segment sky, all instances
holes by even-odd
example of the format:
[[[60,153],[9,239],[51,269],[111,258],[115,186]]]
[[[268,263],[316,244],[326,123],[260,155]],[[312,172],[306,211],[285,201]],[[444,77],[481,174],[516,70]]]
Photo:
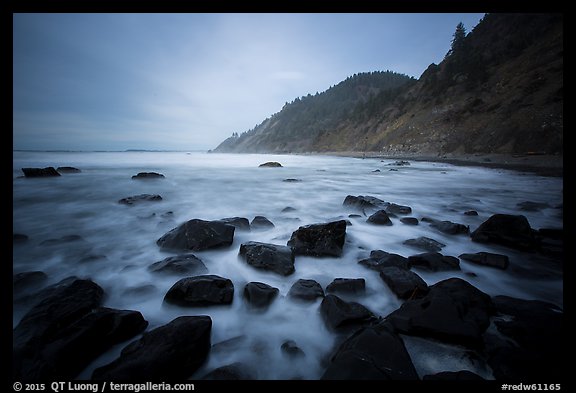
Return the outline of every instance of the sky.
[[[469,33],[484,14],[447,13],[443,14],[422,13],[274,14],[217,13],[213,14],[89,14],[13,14],[13,150],[114,150],[137,149],[168,150],[211,150],[234,132],[241,133],[252,128],[298,97],[324,91],[355,73],[388,70],[419,78],[428,65],[441,62],[449,48],[456,25],[462,21]]]

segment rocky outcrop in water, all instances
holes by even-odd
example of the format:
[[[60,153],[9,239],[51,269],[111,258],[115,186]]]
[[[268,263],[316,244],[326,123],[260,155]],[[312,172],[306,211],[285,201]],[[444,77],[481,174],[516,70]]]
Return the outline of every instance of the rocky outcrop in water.
[[[166,177],[162,174],[155,172],[140,172],[136,175],[132,175],[132,179],[140,180],[145,179],[143,180],[154,179],[161,179]]]
[[[314,280],[306,279],[300,279],[294,283],[290,289],[287,295],[289,298],[297,300],[306,302],[310,302],[314,301],[318,298],[324,297],[324,292],[320,284]]]
[[[372,250],[369,258],[361,260],[358,263],[370,269],[374,270],[379,271],[384,268],[392,266],[397,267],[404,269],[409,269],[408,258],[402,256],[397,254],[390,253],[380,250]]]
[[[53,167],[47,167],[45,168],[21,168],[22,172],[23,172],[25,177],[56,177],[61,176],[59,172]]]
[[[145,333],[141,338],[125,347],[118,358],[111,363],[94,370],[92,378],[96,380],[121,381],[158,381],[183,380],[191,376],[206,360],[210,350],[212,321],[209,316],[181,316],[164,325]]]
[[[56,169],[59,173],[65,173],[70,174],[75,173],[79,173],[82,171],[79,169],[74,167],[68,166],[61,166]]]
[[[376,319],[373,313],[364,306],[355,302],[346,302],[336,295],[328,294],[323,299],[320,306],[320,313],[328,328],[332,330],[336,330],[354,327],[358,327],[361,325],[366,324]]]
[[[138,195],[132,196],[120,199],[118,202],[122,204],[131,205],[138,204],[136,203],[146,202],[161,201],[162,199],[161,195],[155,194],[140,194]]]
[[[234,292],[234,288],[232,280],[215,275],[202,275],[198,276],[184,278],[175,283],[168,291],[164,298],[165,302],[176,305],[186,307],[193,307],[217,305],[224,305],[232,303]]]
[[[148,266],[149,272],[176,275],[187,275],[208,273],[208,270],[204,263],[197,257],[193,254],[184,254],[165,258]]]
[[[256,242],[248,242],[242,244],[240,247],[239,254],[248,264],[258,269],[270,271],[285,276],[292,274],[295,270],[294,265],[295,258],[293,249],[289,247],[285,246]]]
[[[250,224],[252,229],[259,230],[266,230],[274,228],[275,226],[272,222],[265,217],[263,216],[255,216]]]
[[[354,295],[366,292],[365,291],[365,278],[335,278],[326,288],[326,293],[345,294],[349,294]]]
[[[271,286],[267,284],[259,282],[248,282],[244,288],[243,294],[246,301],[249,305],[257,309],[265,309],[272,303],[279,293],[279,289]]]
[[[509,260],[508,256],[500,254],[485,252],[479,252],[475,253],[466,253],[459,255],[459,258],[478,265],[487,266],[496,268],[504,270],[508,268],[509,264]]]
[[[206,221],[198,219],[192,219],[168,232],[156,241],[161,248],[168,249],[174,249],[198,251],[215,248],[228,246],[232,244],[235,230],[234,226],[223,223],[219,221]]]
[[[403,242],[403,244],[416,248],[431,252],[436,252],[441,250],[446,245],[433,239],[426,237],[422,236],[414,239],[409,239]]]
[[[498,214],[494,214],[489,219],[484,222],[474,231],[470,235],[473,241],[484,243],[494,243],[520,250],[530,251],[538,248],[538,242],[534,232],[525,216],[521,215]]]
[[[450,256],[445,256],[440,253],[436,252],[429,252],[415,255],[408,257],[408,262],[410,266],[436,272],[439,271],[460,270],[459,262],[458,258]]]
[[[259,167],[282,167],[282,165],[280,163],[276,162],[265,162],[267,163],[260,164]]]
[[[428,286],[424,280],[414,272],[396,267],[392,266],[390,267],[382,268],[380,271],[380,277],[395,295],[404,300],[423,297],[428,291]]]
[[[292,235],[287,245],[293,248],[295,255],[305,255],[321,257],[322,256],[329,256],[338,257],[342,254],[346,233],[346,220],[341,220],[322,224],[315,224],[299,227]]]

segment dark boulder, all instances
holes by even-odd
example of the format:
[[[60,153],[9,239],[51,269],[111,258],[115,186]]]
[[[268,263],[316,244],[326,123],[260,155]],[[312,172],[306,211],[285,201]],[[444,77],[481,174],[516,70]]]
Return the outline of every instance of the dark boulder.
[[[280,211],[283,213],[287,213],[296,211],[298,210],[290,206],[288,206],[284,208]]]
[[[82,171],[79,169],[74,167],[68,166],[60,166],[62,167],[58,167],[57,170],[60,173],[69,173],[67,174],[74,173],[79,173]]]
[[[443,341],[477,348],[482,345],[482,335],[490,323],[489,317],[493,312],[493,307],[490,297],[464,280],[457,278],[452,278],[438,282],[431,286],[428,294],[420,299],[407,301],[397,310],[385,317],[397,331],[401,333],[435,339]]]
[[[365,279],[361,278],[335,278],[326,288],[326,293],[349,294],[353,295],[365,292]]]
[[[380,276],[394,294],[403,300],[423,297],[428,291],[428,286],[424,280],[415,273],[411,271],[392,266],[393,267],[387,267],[380,270]]]
[[[259,282],[248,282],[244,288],[244,297],[249,305],[255,308],[260,309],[265,309],[272,303],[279,293],[279,289],[271,286],[267,284]]]
[[[211,335],[212,319],[207,316],[181,316],[167,324],[145,333],[140,339],[130,344],[123,349],[119,358],[107,365],[96,369],[93,373],[92,379],[99,380],[130,381],[141,380],[152,381],[183,380],[189,377],[205,362],[211,347]]]
[[[389,226],[393,225],[393,224],[385,210],[378,210],[378,211],[371,215],[367,220],[367,222],[378,225],[385,225]]]
[[[335,295],[329,294],[322,300],[320,307],[320,313],[328,328],[332,330],[346,329],[352,327],[356,327],[374,321],[376,318],[373,313],[361,304],[354,302],[347,302]]]
[[[404,217],[399,220],[404,224],[409,225],[418,225],[419,223],[418,219],[414,217]]]
[[[463,371],[451,372],[447,371],[429,375],[425,375],[421,380],[429,380],[452,381],[482,381],[486,380],[479,375],[467,370],[461,370]]]
[[[380,250],[373,250],[370,254],[370,258],[364,259],[359,261],[358,263],[370,269],[374,270],[379,271],[383,268],[393,266],[398,267],[404,269],[409,269],[408,260],[407,258],[397,254],[390,253]]]
[[[231,304],[233,299],[234,291],[232,280],[215,275],[201,275],[197,276],[184,278],[175,283],[168,291],[164,297],[164,301],[171,304],[188,307],[192,307]]]
[[[217,221],[234,226],[237,230],[242,231],[250,231],[250,223],[248,219],[243,217],[231,217],[227,218],[224,218]]]
[[[132,196],[120,199],[118,202],[122,204],[131,205],[133,205],[137,203],[144,202],[161,201],[162,199],[161,195],[155,194],[140,194],[138,195]]]
[[[162,174],[154,172],[140,172],[136,175],[134,175],[133,174],[132,179],[145,179],[143,180],[152,179],[157,179],[164,178],[166,177]]]
[[[488,356],[488,363],[493,371],[494,377],[498,380],[520,382],[537,378],[553,380],[560,380],[565,374],[565,360],[558,354],[559,348],[566,347],[565,334],[562,327],[564,318],[562,310],[553,304],[541,301],[518,299],[506,296],[498,296],[491,298],[499,314],[494,323],[502,337],[494,335],[485,335],[486,352]]]
[[[385,204],[385,202],[375,197],[369,196],[361,196],[363,195],[356,196],[348,195],[343,202],[343,206],[350,207],[361,211],[362,212],[367,209],[368,210],[374,210],[378,209]]]
[[[52,292],[43,292],[50,295],[40,301],[25,314],[13,331],[13,351],[14,367],[13,371],[16,378],[26,379],[35,378],[37,361],[41,361],[43,349],[59,335],[63,330],[83,317],[99,306],[102,300],[103,294],[102,288],[90,280],[74,280],[72,283],[69,279],[65,284],[54,288]]]
[[[190,275],[207,273],[208,270],[204,263],[199,258],[192,254],[184,254],[165,258],[161,261],[156,262],[148,266],[149,272],[179,275]]]
[[[208,249],[228,246],[232,244],[235,230],[235,227],[218,221],[206,221],[198,219],[192,219],[168,232],[156,241],[159,247],[166,249],[177,249],[199,251]]]
[[[243,363],[237,362],[231,364],[219,367],[211,371],[202,377],[201,380],[254,380],[255,378],[253,374],[249,371],[248,366]]]
[[[321,377],[322,380],[418,380],[418,376],[410,357],[401,338],[386,324],[381,324],[375,327],[365,327],[358,330],[343,342],[331,358],[329,366]]]
[[[287,356],[291,358],[295,358],[304,357],[305,355],[304,351],[299,347],[295,341],[291,340],[287,340],[282,343],[281,348],[282,353]]]
[[[422,236],[414,239],[409,239],[403,242],[403,244],[407,245],[427,251],[434,252],[440,251],[446,245],[435,240],[430,238]]]
[[[293,248],[296,255],[325,256],[331,256],[338,257],[342,254],[346,233],[346,220],[340,220],[323,224],[315,224],[299,227],[298,230],[294,231],[287,245]]]
[[[428,252],[426,253],[419,254],[408,257],[408,262],[411,267],[421,268],[427,270],[437,272],[435,271],[439,271],[460,270],[460,264],[459,259],[451,256],[445,256],[440,253],[436,252]]]
[[[285,246],[256,242],[250,242],[244,243],[240,246],[239,255],[244,258],[249,265],[259,269],[271,271],[284,276],[290,275],[295,271],[294,267],[295,257],[292,248]]]
[[[479,252],[472,254],[470,253],[466,253],[459,255],[459,258],[479,265],[487,266],[497,268],[504,270],[508,268],[509,264],[509,258],[505,255],[486,252]]]
[[[250,224],[252,229],[263,230],[274,228],[275,226],[272,222],[265,217],[263,216],[255,216]]]
[[[495,214],[479,226],[475,231],[470,234],[473,241],[484,243],[494,243],[520,250],[534,250],[539,246],[533,230],[525,216],[519,215]]]
[[[389,215],[394,214],[405,215],[413,213],[411,207],[397,204],[389,202],[385,202],[384,205],[384,209]]]
[[[478,212],[474,210],[469,210],[467,211],[466,211],[462,214],[469,216],[478,216]]]
[[[22,172],[24,173],[25,177],[54,177],[61,176],[59,172],[53,167],[47,167],[45,168],[21,168]]]
[[[282,180],[284,182],[300,182],[303,180],[299,179],[291,178],[287,178]]]
[[[267,163],[260,164],[259,167],[282,167],[282,165],[280,163],[276,162],[265,162]]]
[[[300,279],[294,283],[290,289],[287,295],[290,298],[303,301],[309,302],[314,301],[318,298],[324,297],[324,292],[320,284],[314,280],[304,279]]]
[[[444,221],[423,217],[422,221],[430,223],[430,226],[440,231],[440,232],[452,235],[463,234],[469,234],[469,227],[465,225],[457,223],[454,223],[450,221]]]

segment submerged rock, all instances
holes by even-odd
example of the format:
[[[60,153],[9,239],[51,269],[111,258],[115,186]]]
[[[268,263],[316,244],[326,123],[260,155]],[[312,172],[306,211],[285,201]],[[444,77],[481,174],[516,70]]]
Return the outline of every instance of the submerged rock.
[[[378,210],[378,211],[371,215],[367,220],[367,222],[378,225],[384,225],[389,226],[393,225],[393,224],[385,210]]]
[[[133,174],[132,179],[157,179],[164,178],[166,177],[162,174],[154,172],[140,172],[136,175],[134,175]]]
[[[403,244],[422,249],[426,251],[435,252],[440,251],[446,245],[435,240],[430,238],[422,236],[414,239],[409,239],[403,242]]]
[[[472,254],[470,253],[466,253],[459,255],[459,258],[476,264],[486,266],[498,268],[504,270],[508,268],[509,264],[509,258],[505,255],[486,252],[479,252]]]
[[[423,297],[428,291],[428,286],[424,280],[414,272],[396,267],[392,266],[393,267],[387,267],[380,270],[380,277],[395,295],[404,300]]]
[[[66,235],[59,238],[52,239],[48,239],[41,242],[40,245],[44,246],[48,246],[57,245],[73,242],[84,240],[81,236],[77,235]]]
[[[13,275],[13,292],[14,294],[22,292],[33,288],[38,287],[44,283],[48,278],[45,272],[39,271],[29,271],[18,273]]]
[[[411,268],[412,267],[420,268],[435,272],[439,271],[460,270],[459,262],[458,258],[450,256],[445,256],[440,253],[436,252],[429,252],[415,255],[408,257],[408,262]]]
[[[471,233],[471,237],[473,241],[484,243],[494,243],[520,250],[535,250],[538,246],[538,242],[533,230],[525,216],[519,215],[495,214],[479,226],[476,230]]]
[[[21,168],[22,172],[24,173],[25,177],[56,177],[61,176],[59,172],[53,167],[47,167],[45,168]]]
[[[429,222],[431,227],[435,228],[441,232],[452,235],[461,234],[469,234],[469,227],[465,225],[448,221],[443,221],[424,217],[421,221]]]
[[[353,327],[357,327],[372,321],[376,319],[373,313],[364,306],[355,302],[347,302],[335,295],[329,294],[322,300],[320,307],[320,312],[326,324],[330,329],[335,330]]]
[[[281,348],[283,354],[291,358],[295,358],[304,357],[305,355],[304,351],[297,345],[295,341],[291,340],[287,340],[282,343]]]
[[[250,231],[250,223],[247,218],[241,217],[231,217],[227,218],[224,218],[217,221],[234,226],[237,230],[246,231]]]
[[[287,245],[293,248],[296,255],[325,256],[331,256],[338,257],[342,254],[346,233],[346,220],[340,220],[323,224],[315,224],[299,227],[298,230],[294,231]]]
[[[274,228],[275,226],[272,222],[265,217],[263,216],[255,216],[252,221],[251,223],[251,227],[252,229],[263,230]]]
[[[361,196],[363,195],[356,196],[348,195],[343,202],[343,206],[351,207],[364,212],[365,209],[372,209],[376,210],[384,205],[384,201],[375,197],[369,196]]]
[[[183,380],[191,376],[206,360],[211,346],[211,333],[212,321],[209,316],[181,316],[162,326],[145,333],[142,338],[130,344],[123,349],[119,358],[109,364],[96,369],[91,379],[100,380],[129,381],[142,380],[154,381],[173,380]]]
[[[287,295],[290,298],[303,301],[310,302],[314,301],[318,298],[324,297],[324,292],[320,284],[314,280],[304,279],[300,279],[294,283],[290,289]]]
[[[248,264],[256,268],[270,271],[286,276],[295,272],[294,265],[295,258],[293,249],[289,247],[285,246],[256,242],[252,242],[243,243],[240,247],[239,253],[241,257],[243,257]]]
[[[330,364],[322,376],[321,380],[417,380],[418,376],[410,357],[401,339],[388,324],[379,324],[378,326],[359,329],[342,343],[330,360]]]
[[[264,309],[268,307],[274,300],[279,294],[279,289],[271,286],[267,284],[259,282],[248,282],[244,288],[244,297],[249,305],[255,308],[260,309]]]
[[[479,348],[482,344],[482,335],[490,324],[489,316],[493,313],[493,307],[490,297],[464,280],[457,278],[451,278],[439,282],[431,286],[428,294],[420,299],[407,301],[397,310],[388,315],[386,319],[399,333],[437,339],[441,341]]]
[[[118,202],[122,204],[131,205],[142,202],[161,201],[162,199],[161,195],[155,194],[140,194],[138,195],[132,196],[120,199]]]
[[[29,237],[26,235],[25,234],[13,233],[13,244],[22,243],[28,241]]]
[[[218,221],[206,221],[198,219],[192,219],[168,232],[156,241],[161,248],[170,249],[178,249],[198,251],[208,249],[228,246],[232,244],[234,235],[235,227]]]
[[[392,266],[398,267],[404,269],[409,269],[408,260],[407,258],[397,254],[390,253],[380,250],[373,250],[370,254],[370,258],[364,259],[359,261],[358,263],[370,269],[374,270],[379,271],[384,268]]]
[[[57,170],[60,173],[79,173],[82,171],[79,169],[74,167],[68,166],[60,166],[62,167],[58,167]]]
[[[265,162],[267,163],[260,164],[259,167],[282,167],[282,165],[278,162]]]
[[[197,276],[184,278],[175,283],[168,291],[163,300],[168,303],[186,307],[191,307],[232,304],[234,292],[234,288],[232,280],[215,275],[201,275]]]
[[[179,275],[203,274],[208,272],[208,270],[204,263],[197,257],[193,254],[184,254],[165,258],[148,266],[149,272]]]
[[[404,217],[400,219],[401,222],[407,225],[418,225],[419,223],[418,219],[414,217]]]

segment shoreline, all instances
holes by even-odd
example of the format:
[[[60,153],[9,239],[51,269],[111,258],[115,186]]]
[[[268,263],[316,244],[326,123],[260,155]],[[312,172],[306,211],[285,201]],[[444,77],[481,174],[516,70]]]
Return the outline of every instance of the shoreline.
[[[461,166],[477,166],[498,169],[505,169],[531,173],[543,176],[554,177],[563,177],[563,155],[533,154],[449,154],[438,156],[410,153],[386,154],[375,152],[358,152],[350,151],[348,152],[322,152],[296,153],[304,155],[328,155],[361,158],[374,159],[406,160],[436,162],[446,163]]]

